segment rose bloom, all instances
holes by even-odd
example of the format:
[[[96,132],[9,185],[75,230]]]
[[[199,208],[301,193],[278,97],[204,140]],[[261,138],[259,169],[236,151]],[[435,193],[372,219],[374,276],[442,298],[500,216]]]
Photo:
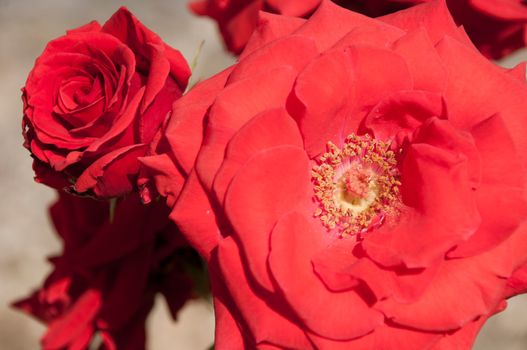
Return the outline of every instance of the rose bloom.
[[[157,293],[161,293],[166,300],[174,321],[180,309],[188,299],[196,296],[194,290],[196,286],[190,271],[201,271],[200,259],[180,235],[174,224],[170,223],[166,206],[161,201],[144,207],[137,195],[120,200],[117,204],[111,222],[109,216],[110,210],[107,202],[73,196],[62,192],[59,199],[51,208],[50,212],[54,225],[64,244],[63,253],[50,259],[53,265],[53,271],[40,289],[27,298],[17,302],[13,305],[22,311],[32,315],[47,325],[47,330],[41,339],[42,349],[84,349],[93,348],[110,350],[114,349],[133,350],[145,348],[145,322],[154,303]]]
[[[72,191],[100,197],[120,196],[135,188],[140,164],[136,158],[147,154],[149,145],[159,131],[173,102],[180,97],[186,86],[190,73],[189,67],[180,53],[163,42],[158,36],[143,25],[126,8],[121,8],[101,27],[96,21],[92,22],[50,42],[35,63],[23,90],[24,111],[23,128],[25,147],[29,149],[33,157],[36,180],[57,188],[67,187]]]
[[[527,13],[527,5],[520,0],[445,0],[457,24],[464,27],[473,42],[483,54],[490,58],[498,59],[519,48],[524,47],[526,43]],[[217,22],[227,48],[234,53],[241,52],[257,24],[258,16],[258,11],[262,10],[288,16],[305,17],[311,15],[322,0],[307,0],[301,1],[291,0],[203,0],[190,3],[190,7],[194,13],[211,17]],[[431,0],[333,0],[338,4],[349,9],[374,17],[381,16]]]
[[[324,1],[309,20],[266,14],[236,65],[201,83],[176,102],[158,158],[156,183],[173,207],[171,216],[188,240],[209,263],[216,314],[216,349],[469,349],[485,319],[506,307],[505,298],[525,291],[527,248],[524,150],[527,146],[527,89],[524,65],[508,70],[495,66],[479,53],[453,21],[443,1],[433,1],[375,20]],[[174,195],[184,177],[188,176],[179,198]]]

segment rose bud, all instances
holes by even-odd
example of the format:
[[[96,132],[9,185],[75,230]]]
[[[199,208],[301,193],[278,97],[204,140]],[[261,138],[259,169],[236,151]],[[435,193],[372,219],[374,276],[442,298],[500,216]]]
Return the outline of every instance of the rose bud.
[[[146,154],[150,144],[164,122],[173,102],[180,97],[186,87],[190,72],[188,65],[180,53],[163,42],[160,37],[147,28],[126,9],[121,7],[102,27],[94,21],[50,42],[35,63],[23,90],[24,111],[23,128],[25,147],[29,149],[34,159],[35,180],[57,188],[67,188],[73,192],[100,197],[120,196],[135,189],[140,165],[137,158]]]

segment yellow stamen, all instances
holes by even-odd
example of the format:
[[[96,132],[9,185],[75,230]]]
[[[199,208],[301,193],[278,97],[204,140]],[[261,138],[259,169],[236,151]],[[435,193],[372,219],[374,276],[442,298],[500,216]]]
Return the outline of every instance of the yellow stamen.
[[[320,206],[314,213],[329,230],[337,229],[342,236],[346,236],[360,233],[372,228],[372,225],[382,222],[386,215],[393,215],[398,213],[400,183],[395,154],[390,148],[389,144],[379,140],[372,139],[369,135],[357,136],[352,134],[347,137],[341,149],[331,142],[327,143],[327,151],[317,159],[317,165],[312,168],[312,181],[314,185],[314,195]]]

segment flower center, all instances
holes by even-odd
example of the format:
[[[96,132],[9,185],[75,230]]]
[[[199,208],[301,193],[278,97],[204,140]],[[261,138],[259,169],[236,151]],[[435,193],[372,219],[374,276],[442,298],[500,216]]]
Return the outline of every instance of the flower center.
[[[346,138],[343,147],[339,148],[330,141],[327,146],[327,152],[317,159],[317,163],[312,170],[312,179],[314,186],[315,199],[320,205],[315,214],[329,230],[337,230],[342,236],[346,236],[365,232],[380,226],[384,221],[386,216],[397,214],[400,202],[399,188],[400,184],[395,153],[389,149],[390,145],[382,141],[373,139],[368,135],[358,137],[352,134]]]

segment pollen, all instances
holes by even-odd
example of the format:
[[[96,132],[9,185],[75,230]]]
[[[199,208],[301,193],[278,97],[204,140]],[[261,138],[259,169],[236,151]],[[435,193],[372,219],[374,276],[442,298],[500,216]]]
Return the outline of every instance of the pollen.
[[[327,145],[327,151],[316,159],[316,164],[312,170],[312,180],[314,188],[314,198],[320,205],[315,211],[314,216],[319,218],[328,230],[337,232],[342,236],[355,235],[369,231],[381,225],[387,216],[393,217],[399,213],[400,201],[399,188],[401,184],[397,165],[396,154],[390,148],[390,144],[373,138],[369,135],[359,136],[352,134],[346,138],[341,148],[329,141]]]

